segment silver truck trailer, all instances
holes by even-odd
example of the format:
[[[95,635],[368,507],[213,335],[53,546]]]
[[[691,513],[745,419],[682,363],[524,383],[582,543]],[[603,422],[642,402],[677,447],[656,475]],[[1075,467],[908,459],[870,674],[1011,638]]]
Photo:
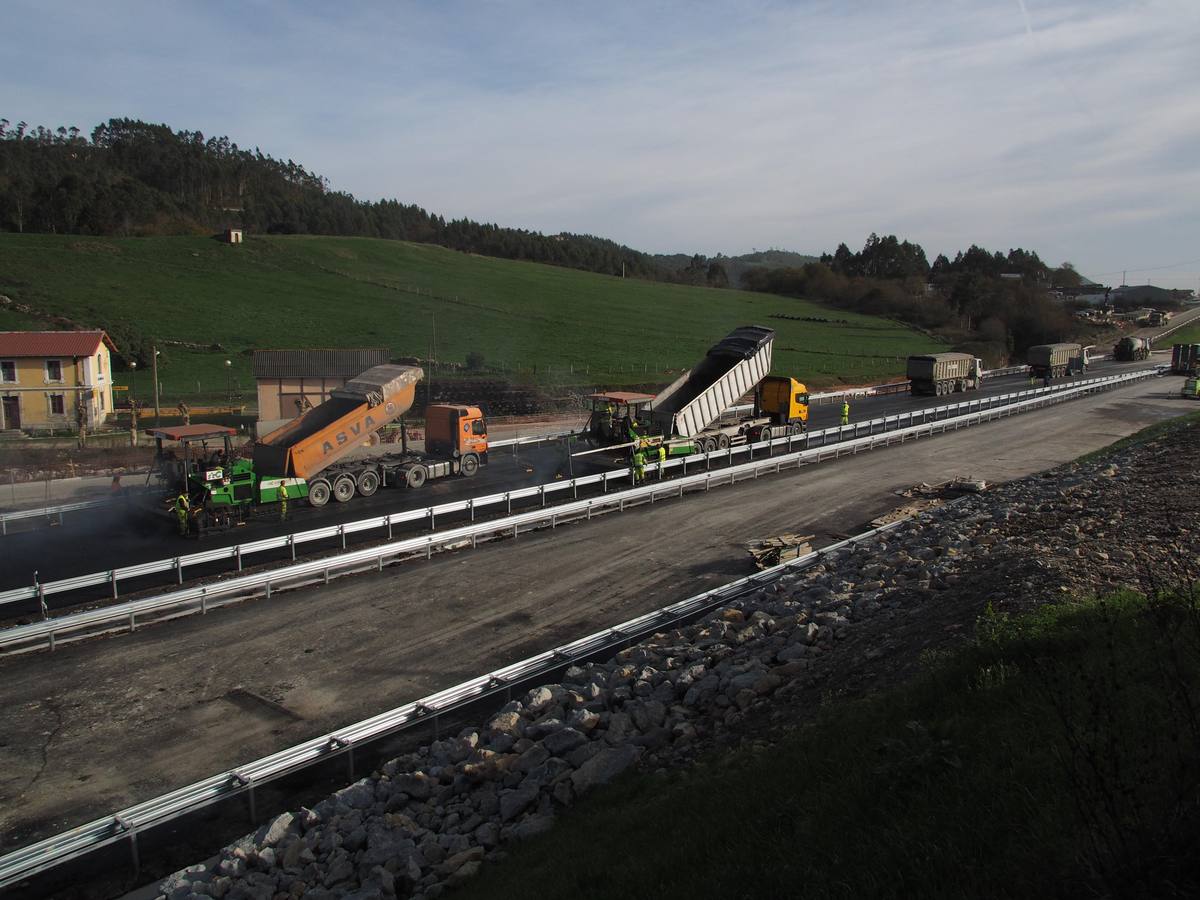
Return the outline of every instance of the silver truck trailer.
[[[910,393],[940,396],[951,393],[978,389],[982,381],[982,361],[968,353],[948,352],[939,354],[917,355],[908,357],[906,374],[910,382]]]

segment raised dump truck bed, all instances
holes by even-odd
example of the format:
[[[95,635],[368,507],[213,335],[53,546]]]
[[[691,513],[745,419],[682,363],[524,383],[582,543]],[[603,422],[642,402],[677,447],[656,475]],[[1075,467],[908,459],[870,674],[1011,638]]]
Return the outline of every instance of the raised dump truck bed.
[[[1151,352],[1151,344],[1148,339],[1130,336],[1125,336],[1113,345],[1113,356],[1116,361],[1139,361],[1147,359]]]
[[[310,479],[341,459],[384,426],[403,415],[412,407],[417,382],[423,377],[423,369],[414,366],[382,365],[368,370],[332,392],[329,399],[261,439],[254,449],[255,468],[261,472],[270,472],[289,477]]]
[[[737,329],[710,349],[703,360],[657,395],[651,405],[653,422],[663,434],[684,437],[694,437],[711,425],[727,410],[756,388],[770,372],[772,363],[772,346],[775,335],[773,330],[757,326],[745,326]]]

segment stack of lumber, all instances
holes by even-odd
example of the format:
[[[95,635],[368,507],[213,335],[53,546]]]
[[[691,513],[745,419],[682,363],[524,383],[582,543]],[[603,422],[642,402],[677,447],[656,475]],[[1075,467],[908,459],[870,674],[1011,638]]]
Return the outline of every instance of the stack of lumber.
[[[758,569],[766,569],[812,552],[811,541],[814,535],[801,535],[793,533],[786,533],[778,536],[751,542],[747,547],[753,558]]]

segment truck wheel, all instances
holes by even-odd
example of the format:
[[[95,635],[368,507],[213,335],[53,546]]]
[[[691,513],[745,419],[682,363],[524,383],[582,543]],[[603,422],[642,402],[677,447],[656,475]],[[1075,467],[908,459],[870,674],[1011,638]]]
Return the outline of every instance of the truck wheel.
[[[356,491],[355,478],[351,475],[346,473],[336,477],[332,486],[333,497],[339,502],[345,502],[353,498]]]
[[[761,442],[768,442],[772,440],[773,436],[772,430],[770,426],[764,426],[760,431],[758,440]]]
[[[722,433],[717,436],[716,443],[716,449],[723,450],[727,450],[730,445],[730,440],[728,434]]]
[[[716,442],[712,436],[704,437],[703,444],[703,452],[707,454],[715,451],[716,447]]]
[[[360,472],[356,479],[356,485],[358,493],[365,497],[372,496],[378,489],[380,485],[380,481],[378,473],[373,469],[365,469]]]
[[[309,483],[308,501],[311,506],[316,507],[322,507],[328,503],[331,495],[331,487],[328,481],[324,479],[317,479]]]
[[[478,472],[479,466],[479,460],[477,455],[473,453],[468,453],[463,456],[460,463],[460,473],[465,477],[469,477],[473,476]]]
[[[409,488],[419,488],[427,481],[427,469],[422,465],[415,465],[408,469],[406,479]]]

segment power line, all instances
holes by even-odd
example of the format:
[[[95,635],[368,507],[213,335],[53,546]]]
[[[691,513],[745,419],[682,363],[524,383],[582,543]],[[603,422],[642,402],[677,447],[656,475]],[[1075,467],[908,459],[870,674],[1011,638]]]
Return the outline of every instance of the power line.
[[[1141,272],[1156,271],[1175,268],[1186,265],[1200,264],[1200,259],[1195,259],[1174,264],[1168,265],[1119,270],[1106,273],[1100,273],[1099,277],[1105,277],[1131,271],[1137,273]]]

